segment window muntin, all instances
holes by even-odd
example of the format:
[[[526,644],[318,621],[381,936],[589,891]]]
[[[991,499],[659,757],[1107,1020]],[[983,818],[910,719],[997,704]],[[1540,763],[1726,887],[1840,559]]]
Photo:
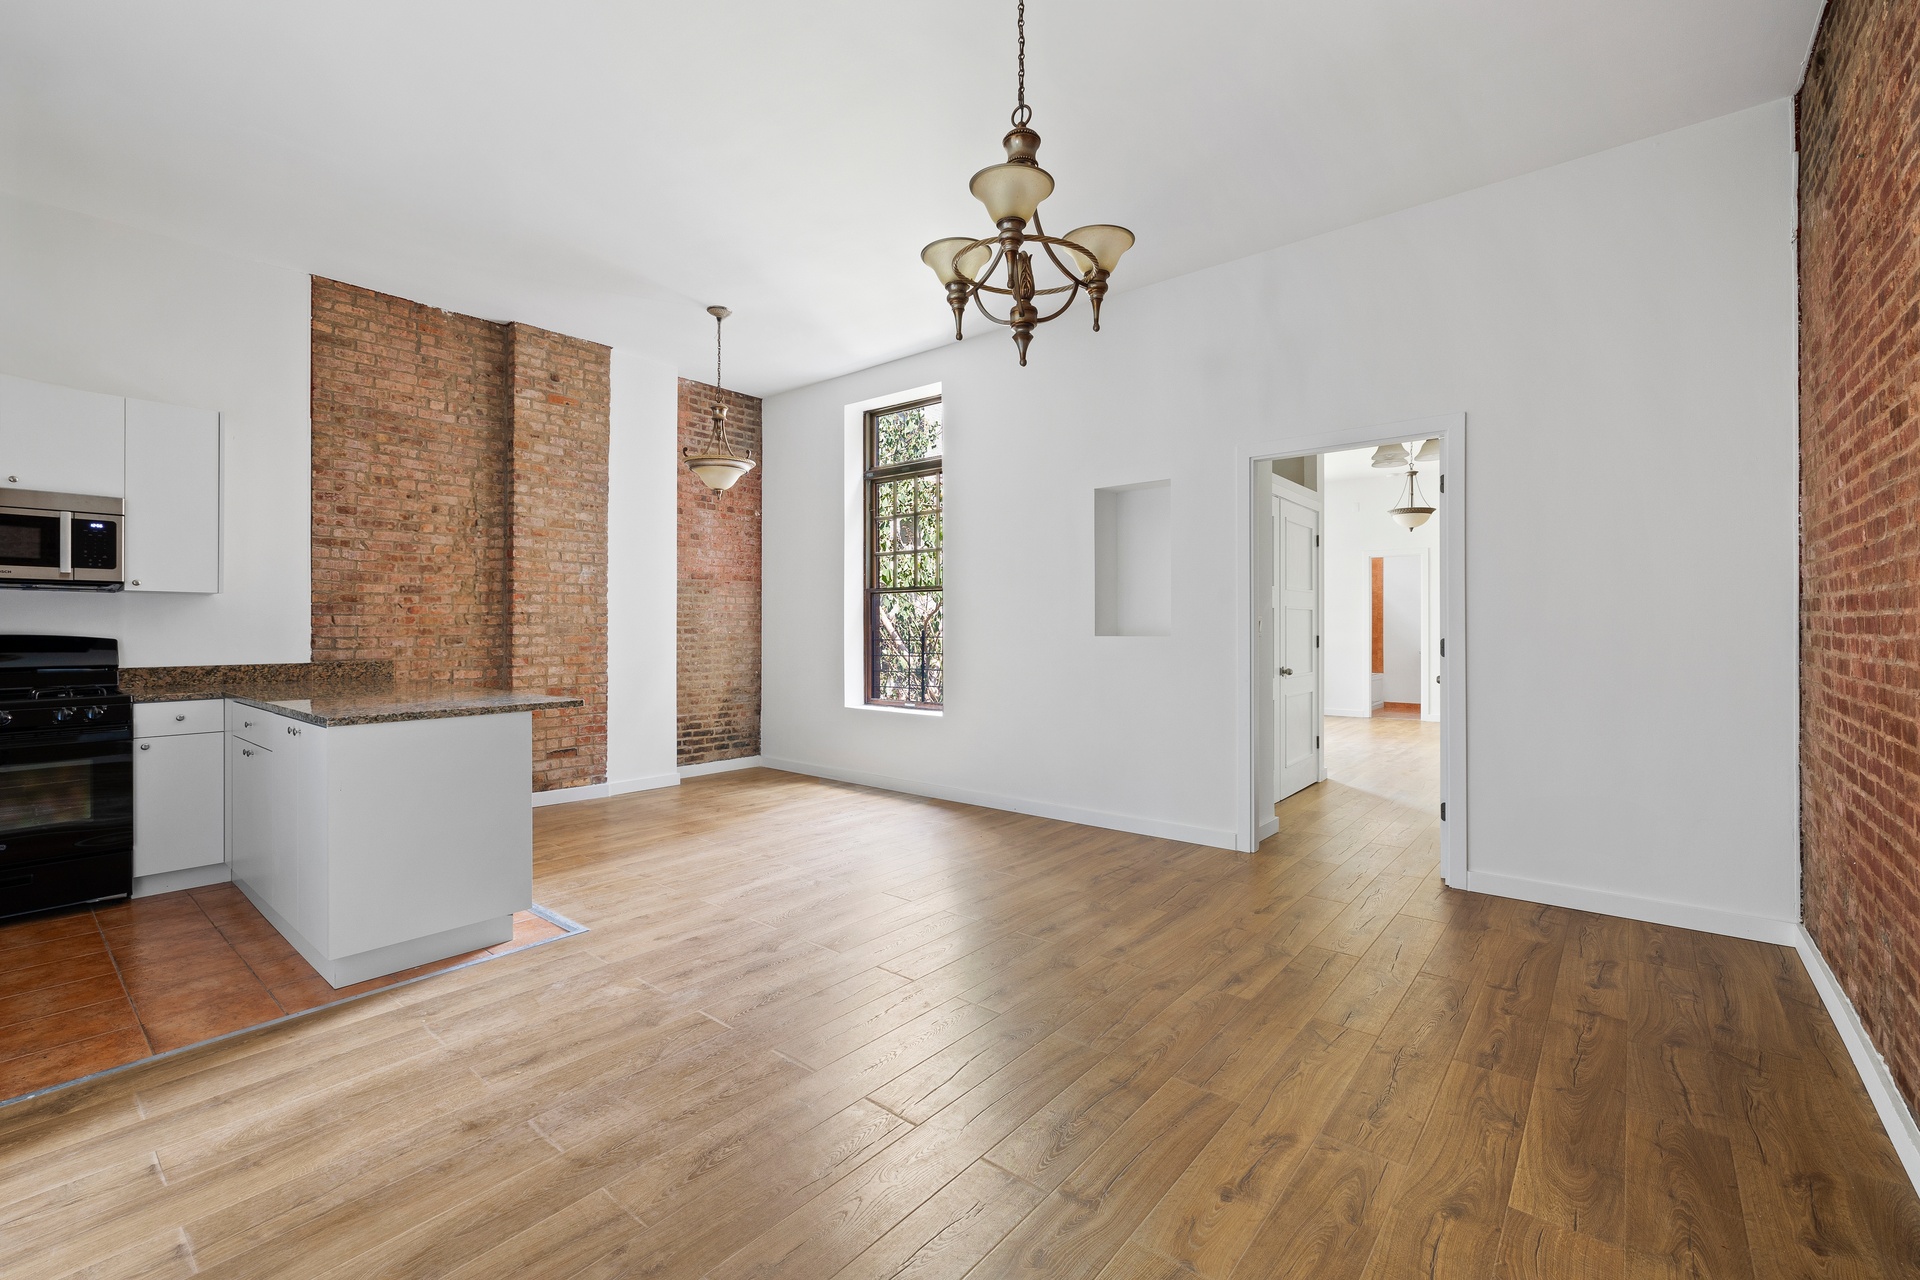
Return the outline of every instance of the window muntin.
[[[937,710],[943,705],[943,560],[944,540],[941,403],[937,398],[871,411],[866,415],[867,639],[866,702],[873,704]]]

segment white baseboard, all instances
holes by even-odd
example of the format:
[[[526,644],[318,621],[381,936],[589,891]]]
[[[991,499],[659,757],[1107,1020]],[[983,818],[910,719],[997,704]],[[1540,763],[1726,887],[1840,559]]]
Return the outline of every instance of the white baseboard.
[[[757,754],[751,756],[698,763],[678,767],[678,777],[683,779],[753,768],[765,767],[762,757]]]
[[[138,898],[231,881],[230,864],[221,862],[198,867],[186,868],[175,871],[134,877],[131,897]]]
[[[681,774],[674,772],[647,776],[610,782],[609,786],[611,795],[620,795],[655,789],[678,786]]]
[[[1328,707],[1323,714],[1330,717],[1355,718],[1372,718],[1372,711],[1368,709],[1360,709],[1336,708]]]
[[[1005,796],[772,757],[763,758],[764,767],[909,794],[1149,836],[1226,849],[1237,848],[1236,832],[1062,805],[1021,797]]]
[[[1579,910],[1787,946],[1796,946],[1800,928],[1798,921],[1780,920],[1713,908],[1475,870],[1468,869],[1466,888],[1471,891]]]
[[[1851,1056],[1852,1060],[1911,1182],[1920,1191],[1920,1128],[1895,1083],[1885,1061],[1871,1041],[1852,1004],[1805,927],[1796,927],[1796,948]]]
[[[1277,816],[1260,821],[1256,834],[1256,844],[1262,842],[1276,834],[1279,829],[1279,822]]]

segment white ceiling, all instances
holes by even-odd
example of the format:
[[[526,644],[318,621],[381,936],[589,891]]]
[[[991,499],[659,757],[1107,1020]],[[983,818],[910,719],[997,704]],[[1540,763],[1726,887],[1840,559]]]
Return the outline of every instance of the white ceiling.
[[[0,186],[19,195],[497,319],[519,319],[669,356],[690,376],[711,368],[709,302],[730,304],[728,382],[765,395],[941,343],[951,322],[939,286],[916,258],[927,240],[989,230],[965,186],[973,170],[996,161],[1013,93],[1012,0],[624,0],[87,0],[0,0]],[[1028,22],[1030,103],[1058,189],[1043,211],[1056,231],[1094,220],[1128,224],[1140,239],[1116,280],[1117,292],[1783,96],[1796,88],[1822,0],[1032,0]]]

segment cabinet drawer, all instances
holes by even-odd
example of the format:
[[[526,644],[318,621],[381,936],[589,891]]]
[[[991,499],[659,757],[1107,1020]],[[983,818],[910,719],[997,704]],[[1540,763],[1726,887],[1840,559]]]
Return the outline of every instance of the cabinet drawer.
[[[134,737],[142,738],[221,731],[223,699],[135,704],[133,711]]]

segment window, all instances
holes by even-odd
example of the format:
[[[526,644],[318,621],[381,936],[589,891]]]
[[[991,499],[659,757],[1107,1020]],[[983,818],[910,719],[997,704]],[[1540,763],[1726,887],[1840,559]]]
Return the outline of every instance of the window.
[[[943,704],[943,499],[941,401],[932,399],[870,411],[865,415],[867,547],[866,594],[866,701],[872,704],[937,710]]]

